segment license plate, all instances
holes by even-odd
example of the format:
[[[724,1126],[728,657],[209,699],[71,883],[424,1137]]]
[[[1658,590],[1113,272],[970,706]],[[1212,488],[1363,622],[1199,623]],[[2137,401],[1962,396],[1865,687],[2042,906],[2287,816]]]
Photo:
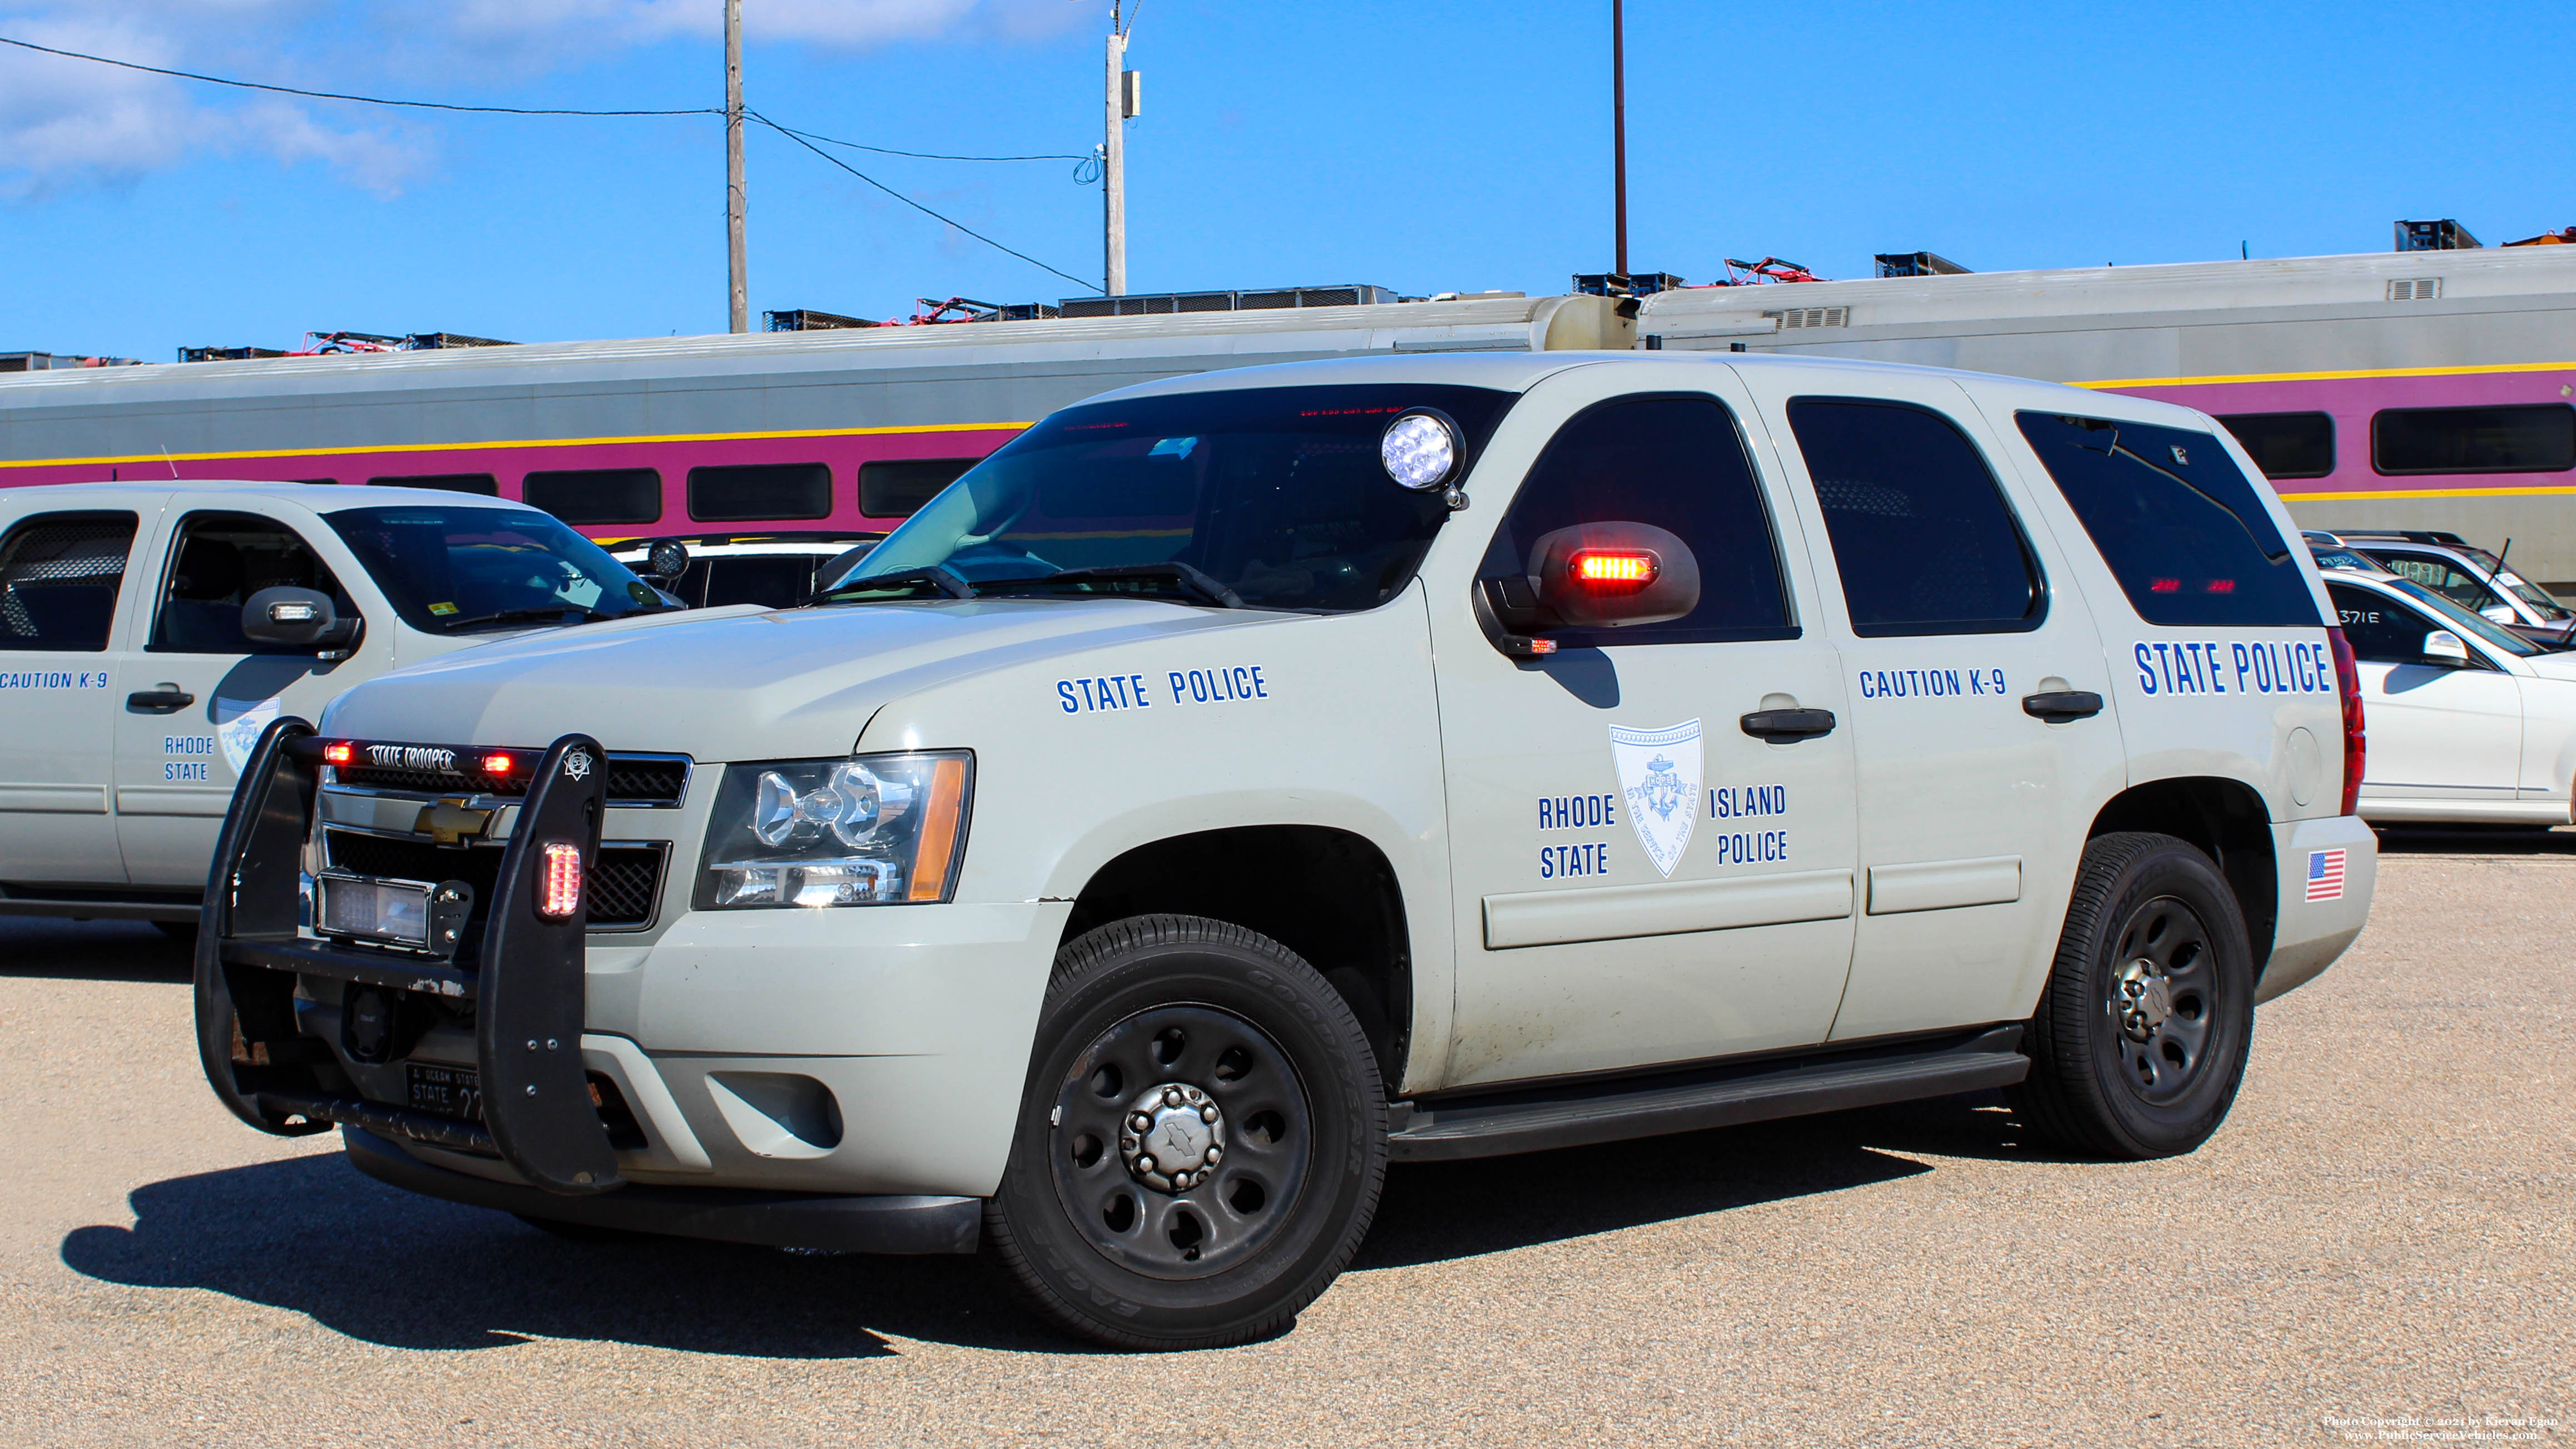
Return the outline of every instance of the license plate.
[[[436,887],[424,883],[331,873],[319,877],[320,896],[319,929],[325,935],[396,944],[422,950],[428,949],[431,929],[431,897]]]
[[[482,1116],[478,1072],[470,1068],[413,1062],[406,1064],[409,1103],[413,1109],[440,1116],[468,1120],[480,1120]]]

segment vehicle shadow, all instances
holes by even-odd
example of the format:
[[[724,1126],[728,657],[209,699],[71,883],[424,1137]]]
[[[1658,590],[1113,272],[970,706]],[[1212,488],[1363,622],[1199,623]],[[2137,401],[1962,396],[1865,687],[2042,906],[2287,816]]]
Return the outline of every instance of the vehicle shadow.
[[[1019,1311],[989,1263],[978,1258],[826,1256],[681,1240],[570,1242],[496,1213],[407,1194],[367,1179],[336,1154],[299,1157],[154,1182],[130,1193],[133,1227],[79,1227],[59,1247],[65,1265],[98,1281],[138,1287],[202,1289],[303,1314],[334,1332],[389,1347],[450,1350],[501,1347],[538,1337],[619,1342],[688,1352],[788,1359],[857,1359],[890,1353],[890,1339],[909,1338],[1008,1351],[1085,1352]],[[1935,1169],[1898,1154],[2018,1155],[2010,1122],[1989,1095],[1488,1161],[1396,1167],[1354,1271],[1424,1265],[1909,1177]]]
[[[2379,827],[2378,848],[2382,855],[2556,856],[2576,854],[2576,828],[2564,827],[2545,829],[2509,826],[2490,827],[2428,825]]]
[[[148,922],[103,920],[86,921],[41,917],[0,917],[0,977],[157,983],[188,981],[192,976],[193,944],[164,933]]]

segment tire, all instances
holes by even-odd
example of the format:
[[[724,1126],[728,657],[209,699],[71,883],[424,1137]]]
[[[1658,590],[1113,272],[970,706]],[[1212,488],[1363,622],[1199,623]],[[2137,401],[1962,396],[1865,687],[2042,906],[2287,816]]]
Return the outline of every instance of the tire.
[[[1152,915],[1111,923],[1070,942],[1057,955],[1004,1179],[985,1207],[985,1241],[1025,1304],[1071,1334],[1117,1349],[1170,1351],[1234,1344],[1283,1329],[1341,1273],[1367,1232],[1385,1172],[1385,1107],[1378,1067],[1350,1008],[1311,966],[1276,941],[1233,925],[1197,917]]]
[[[2250,1047],[2253,1012],[2253,975],[2247,933],[2235,896],[2211,858],[2186,842],[2156,833],[2124,832],[2100,836],[2087,844],[2052,972],[2025,1038],[2033,1064],[2025,1081],[2006,1090],[2009,1103],[2027,1126],[2067,1148],[2107,1158],[2141,1160],[2185,1154],[2201,1146],[2223,1122],[2241,1085]]]

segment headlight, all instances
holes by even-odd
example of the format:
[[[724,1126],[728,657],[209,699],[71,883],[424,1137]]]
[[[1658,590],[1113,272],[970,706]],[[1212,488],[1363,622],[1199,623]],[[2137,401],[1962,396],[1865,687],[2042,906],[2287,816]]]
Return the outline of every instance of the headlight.
[[[941,902],[952,894],[971,797],[972,756],[957,752],[861,756],[852,759],[732,765],[727,769],[713,809],[693,898],[697,909]]]

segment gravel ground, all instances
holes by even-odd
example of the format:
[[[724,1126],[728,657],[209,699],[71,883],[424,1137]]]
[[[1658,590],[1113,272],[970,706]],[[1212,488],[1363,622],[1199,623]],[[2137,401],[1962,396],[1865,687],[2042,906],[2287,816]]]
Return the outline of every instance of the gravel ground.
[[[1360,1262],[1283,1337],[1218,1353],[1134,1358],[1081,1351],[1023,1321],[974,1260],[865,1260],[682,1243],[606,1246],[562,1242],[501,1216],[396,1194],[347,1168],[331,1139],[272,1140],[236,1124],[205,1091],[192,1049],[184,953],[146,926],[0,920],[0,1086],[15,1171],[0,1178],[0,1438],[27,1444],[1618,1444],[2274,1444],[2448,1437],[2574,1444],[2576,1036],[2565,942],[2576,915],[2576,835],[2422,836],[2390,843],[2371,930],[2333,972],[2261,1013],[2249,1083],[2227,1127],[2196,1156],[2145,1166],[2070,1161],[2026,1145],[1997,1098],[1969,1098],[1487,1163],[1397,1169]]]

